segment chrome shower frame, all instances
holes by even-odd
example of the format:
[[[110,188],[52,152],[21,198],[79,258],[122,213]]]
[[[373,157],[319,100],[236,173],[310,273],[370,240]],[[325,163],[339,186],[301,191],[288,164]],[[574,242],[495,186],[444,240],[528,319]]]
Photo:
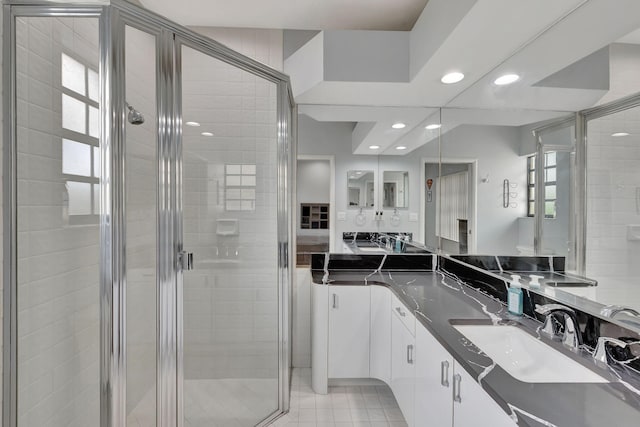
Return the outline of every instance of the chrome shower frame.
[[[15,23],[16,17],[90,17],[100,19],[100,85],[101,124],[100,145],[103,176],[101,180],[100,235],[101,242],[100,265],[101,356],[100,367],[100,427],[126,426],[126,346],[125,191],[124,154],[127,113],[124,87],[125,25],[156,35],[158,134],[158,312],[171,314],[158,317],[157,380],[157,426],[183,426],[183,391],[182,276],[177,257],[182,248],[182,159],[180,63],[180,46],[187,46],[274,83],[278,86],[277,133],[278,314],[278,381],[279,385],[278,408],[258,425],[266,425],[289,410],[290,352],[290,291],[293,281],[294,250],[290,247],[295,225],[291,214],[294,210],[292,193],[295,177],[296,117],[297,113],[288,76],[164,18],[123,0],[87,4],[13,0],[3,2],[3,121],[3,166],[4,170],[3,195],[4,258],[3,401],[2,426],[16,427],[18,402],[17,325],[17,234],[16,44]]]

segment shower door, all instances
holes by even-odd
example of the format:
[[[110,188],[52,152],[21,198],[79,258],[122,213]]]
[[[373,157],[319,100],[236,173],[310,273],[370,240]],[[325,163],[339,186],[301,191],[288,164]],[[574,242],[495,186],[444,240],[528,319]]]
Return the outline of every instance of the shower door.
[[[289,174],[293,116],[287,77],[202,36],[125,1],[107,5],[5,5],[5,60],[3,196],[4,209],[3,346],[2,426],[248,427],[267,424],[288,408],[288,288],[290,279],[288,241],[291,234]]]
[[[181,205],[178,209],[182,227],[182,247],[194,256],[193,267],[183,265],[182,290],[182,365],[184,425],[213,426],[255,426],[279,409],[279,348],[278,189],[278,85],[187,45],[179,44],[176,49],[182,124],[178,164],[181,178],[178,195]]]

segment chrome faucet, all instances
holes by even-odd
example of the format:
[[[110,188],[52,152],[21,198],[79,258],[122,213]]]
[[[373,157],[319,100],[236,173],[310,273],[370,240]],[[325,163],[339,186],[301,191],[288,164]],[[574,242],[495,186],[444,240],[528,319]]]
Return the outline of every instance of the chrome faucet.
[[[583,343],[582,336],[576,314],[574,310],[561,304],[547,304],[545,305],[536,305],[535,311],[540,314],[546,316],[542,331],[550,337],[555,337],[559,335],[559,324],[563,325],[562,343],[573,350],[578,350]],[[561,317],[562,323],[559,322]]]
[[[609,305],[601,308],[600,314],[609,318],[613,318],[620,313],[626,313],[640,318],[640,313],[637,311],[635,309],[619,305]]]
[[[627,343],[618,339],[607,337],[599,337],[596,347],[594,351],[593,358],[597,361],[605,364],[609,364],[608,363],[606,348],[606,344],[610,343],[614,344],[623,348],[627,347]]]

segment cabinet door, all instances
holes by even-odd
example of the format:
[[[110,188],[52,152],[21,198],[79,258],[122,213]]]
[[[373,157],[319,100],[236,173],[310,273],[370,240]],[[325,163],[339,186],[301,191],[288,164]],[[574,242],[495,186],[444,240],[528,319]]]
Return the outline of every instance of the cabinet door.
[[[481,426],[504,427],[513,427],[517,425],[505,412],[482,388],[460,365],[454,365],[454,382],[456,383],[454,393],[454,427],[470,427]]]
[[[391,379],[391,292],[388,288],[380,286],[371,286],[371,319],[370,356],[370,374],[372,378],[377,378],[389,384]]]
[[[391,353],[392,361],[391,376],[391,388],[409,427],[414,427],[414,400],[415,392],[414,388],[415,380],[414,358],[415,356],[415,342],[414,338],[401,320],[393,313],[391,317],[392,331],[392,348]]]
[[[426,328],[420,325],[416,326],[416,344],[415,367],[416,382],[415,387],[415,427],[451,427],[453,420],[453,403],[452,394],[453,358],[431,334]]]
[[[370,374],[369,368],[370,326],[370,286],[329,286],[329,313],[328,374],[329,378],[367,378]]]

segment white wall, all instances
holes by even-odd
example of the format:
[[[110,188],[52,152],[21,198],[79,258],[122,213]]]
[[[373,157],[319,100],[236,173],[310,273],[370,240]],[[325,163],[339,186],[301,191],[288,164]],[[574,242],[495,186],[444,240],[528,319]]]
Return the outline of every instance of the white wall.
[[[298,235],[319,236],[328,236],[330,230],[304,229],[300,229],[300,207],[302,203],[330,203],[330,184],[331,176],[330,162],[327,160],[297,160],[297,166],[296,177],[297,207],[296,226]]]
[[[96,70],[98,65],[98,20],[94,18],[22,18],[17,21],[18,115],[18,327],[18,388],[18,420],[20,425],[97,425],[99,420],[100,343],[99,314],[99,228],[96,222],[90,225],[71,225],[65,220],[64,207],[65,181],[62,175],[62,137],[65,133],[61,128],[61,53],[65,51]]]
[[[185,179],[185,221],[184,228],[185,248],[194,252],[196,269],[185,274],[184,299],[185,359],[185,376],[187,380],[233,378],[277,378],[278,298],[276,283],[277,274],[276,215],[277,200],[276,139],[277,90],[275,85],[217,60],[213,60],[193,51],[183,54],[184,108],[185,120],[192,116],[204,124],[197,131],[185,133],[184,141]],[[225,164],[256,164],[256,192],[255,211],[225,211]],[[260,30],[199,29],[202,33],[216,37],[221,34],[222,42],[260,59],[281,61],[281,37],[265,38]],[[217,224],[219,219],[238,220],[239,233],[229,235],[219,232]],[[198,133],[206,127],[214,132],[215,137],[205,138]]]
[[[211,38],[240,53],[278,70],[283,71],[283,30],[239,28],[203,27],[194,26],[189,28],[201,34]]]
[[[586,275],[599,281],[596,291],[598,301],[607,304],[621,304],[640,309],[640,294],[637,290],[637,266],[640,261],[640,243],[638,230],[640,222],[640,214],[637,207],[640,184],[640,174],[637,169],[640,159],[640,108],[638,107],[590,121],[588,125],[587,141],[587,198]],[[630,136],[615,138],[610,135],[615,132],[629,132]]]
[[[321,155],[334,154],[336,158],[336,173],[335,186],[336,204],[335,209],[336,213],[344,212],[346,217],[345,221],[337,220],[334,229],[337,243],[341,241],[343,231],[391,231],[412,232],[416,238],[419,232],[419,224],[417,220],[409,222],[409,213],[419,214],[420,194],[420,159],[412,154],[408,156],[375,156],[353,155],[351,151],[351,136],[353,128],[353,123],[318,122],[305,115],[300,115],[298,120],[298,154],[312,154]],[[375,182],[381,182],[382,171],[409,171],[409,208],[400,210],[401,221],[399,226],[392,226],[390,219],[394,209],[385,209],[382,221],[376,222],[374,216],[374,209],[363,209],[367,219],[363,226],[355,225],[355,217],[360,210],[348,207],[347,174],[348,170],[375,170]],[[376,199],[380,198],[376,192]]]
[[[520,156],[520,146],[521,142],[519,129],[514,127],[462,125],[442,135],[442,159],[477,159],[478,176],[477,191],[477,222],[475,231],[477,240],[477,253],[492,254],[516,254],[516,247],[518,240],[518,218],[526,216],[526,157]],[[503,208],[502,187],[504,178],[519,186],[511,191],[519,193],[512,201],[517,203],[517,207]],[[412,158],[438,158],[438,144],[435,140],[412,152]],[[485,183],[480,180],[488,175],[490,180]]]
[[[137,125],[126,124],[126,164],[126,245],[127,302],[127,424],[146,426],[155,424],[156,409],[155,400],[156,384],[157,314],[157,278],[156,271],[157,225],[157,135],[156,88],[155,74],[156,60],[154,47],[156,38],[137,29],[127,28],[125,33],[126,41],[126,101],[145,115],[145,124]]]

